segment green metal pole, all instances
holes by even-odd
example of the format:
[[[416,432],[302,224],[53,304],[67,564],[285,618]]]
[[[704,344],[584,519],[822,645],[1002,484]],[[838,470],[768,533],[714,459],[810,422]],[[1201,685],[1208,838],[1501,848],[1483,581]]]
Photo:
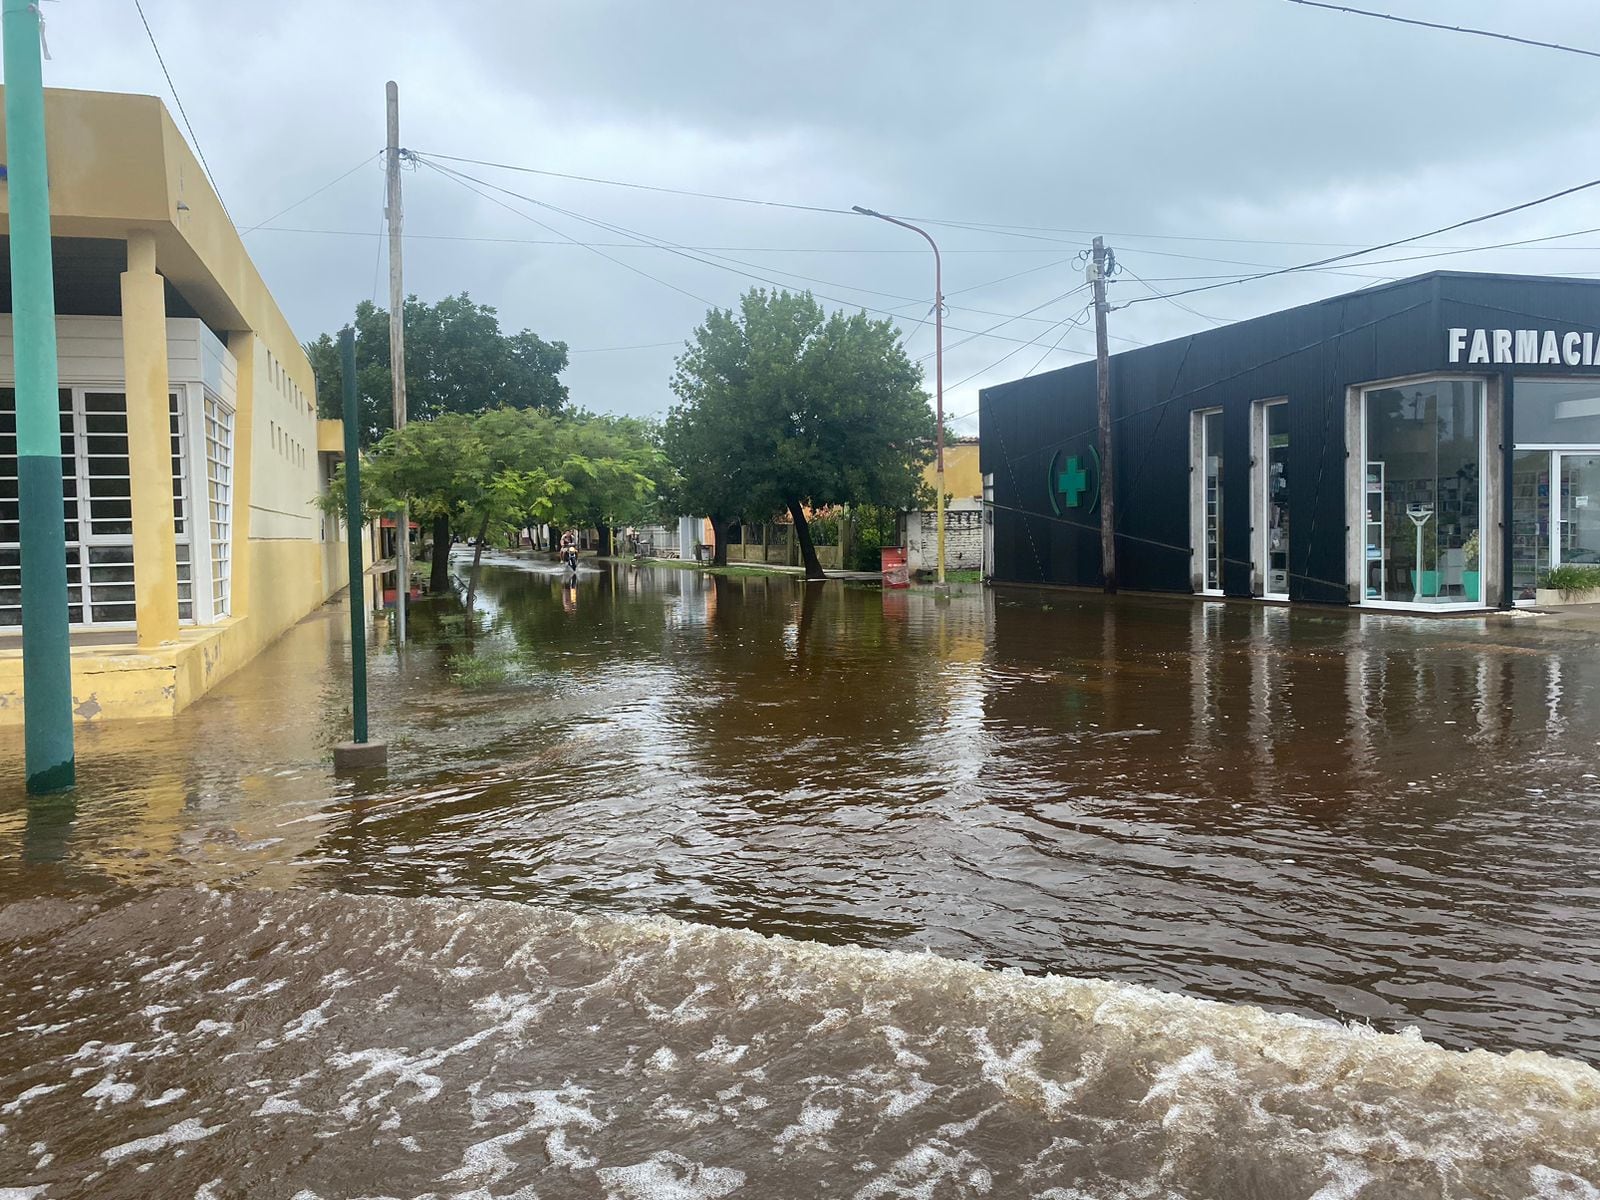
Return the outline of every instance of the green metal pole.
[[[347,325],[340,333],[340,353],[342,380],[345,452],[346,530],[348,558],[353,725],[353,742],[368,742],[368,717],[365,613],[361,595],[364,568],[361,540],[360,466],[354,331]]]
[[[0,28],[3,44],[10,252],[12,278],[17,448],[20,506],[26,784],[30,794],[64,791],[75,785],[75,766],[55,315],[41,55],[41,27],[35,1],[3,0]]]

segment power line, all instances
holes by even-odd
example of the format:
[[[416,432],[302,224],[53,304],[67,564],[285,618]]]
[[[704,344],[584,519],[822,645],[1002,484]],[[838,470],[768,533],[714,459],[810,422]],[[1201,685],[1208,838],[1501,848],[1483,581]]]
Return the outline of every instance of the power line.
[[[529,167],[450,155],[418,151],[429,158],[542,176],[688,197],[774,208],[851,216],[855,215],[850,209],[798,203],[767,200],[705,192],[559,172]]]
[[[1185,312],[1217,325],[1228,324],[1231,320],[1213,316],[1200,312],[1181,302],[1168,296],[1164,295],[1149,282],[1127,267],[1123,261],[1119,259],[1117,264],[1121,273],[1125,273],[1138,282],[1153,295],[1165,299],[1175,307]]]
[[[1323,2],[1319,0],[1289,0],[1290,3],[1337,12],[1374,18],[1400,24],[1485,37],[1540,48],[1546,48],[1600,59],[1600,51],[1522,37],[1495,31],[1462,26],[1457,26]]]
[[[380,284],[380,274],[388,241],[384,234],[387,221],[387,178],[385,177],[378,207],[378,228],[375,234],[376,248],[372,290],[372,305],[377,306]]]
[[[238,231],[241,236],[260,229],[333,187],[375,160],[373,156],[367,156],[350,169],[344,172],[331,181],[277,212],[272,216],[247,228]]]
[[[149,22],[143,10],[141,0],[134,0],[134,4],[156,56],[200,163],[206,174],[220,205],[231,224],[232,217],[222,196],[214,174],[206,160],[198,138],[187,114]]]
[[[700,251],[712,258],[754,271],[765,271],[792,279],[833,288],[841,288],[869,295],[910,303],[921,304],[922,298],[887,292],[882,290],[763,265],[708,251]],[[457,173],[464,179],[472,179],[483,186],[499,190],[523,200],[610,231],[619,232],[660,249],[671,251],[689,251],[690,247],[666,239],[643,234],[623,227],[583,216],[575,212],[504,189],[485,181],[475,179],[462,173]],[[1024,318],[966,305],[953,306],[980,315],[1004,317],[1006,322]],[[962,292],[978,290],[1029,272],[1018,272],[963,289]],[[1045,268],[1030,268],[1035,271]],[[1040,323],[1048,323],[1040,318]]]
[[[415,159],[447,178],[451,178],[479,196],[547,230],[576,244],[581,244],[562,231],[487,194],[465,182],[467,177],[439,166],[417,154]],[[585,246],[592,252],[631,272],[639,275],[712,308],[718,307],[714,302],[631,265],[593,246]]]
[[[1093,307],[1092,302],[1072,317],[1059,322],[1039,334],[1035,339],[1014,348],[998,360],[963,378],[950,386],[952,388],[960,387],[981,375],[993,370],[1030,345],[1034,345],[1043,340],[1057,325],[1064,326],[1056,343],[1057,347],[1067,333],[1080,324]],[[1035,364],[1035,369],[1056,347],[1052,346]]]
[[[1169,293],[1160,293],[1147,297],[1136,297],[1123,306],[1209,291],[1239,283],[1254,281],[1317,268],[1404,245],[1525,210],[1599,186],[1600,179],[1594,179],[1541,197],[1457,222],[1423,233],[1393,240],[1363,249],[1320,259],[1309,263],[1275,269],[1229,281],[1222,281]]]
[[[632,238],[639,242],[695,262],[778,288],[787,286],[777,280],[729,265],[714,258],[703,258],[679,244],[656,238],[581,214],[482,180],[431,161],[429,156],[415,154],[416,159],[447,178],[451,178],[469,190],[507,210],[552,232],[561,233],[552,226],[483,192],[476,184],[589,225]],[[902,316],[893,310],[862,303],[815,291],[815,297],[838,304],[894,318]],[[999,340],[1014,341],[1026,345],[1032,342],[987,331],[978,332],[947,325],[946,328],[978,337],[988,336]],[[646,276],[678,292],[684,290],[653,276]],[[646,274],[608,255],[602,255],[637,273]],[[710,307],[717,308],[717,304],[702,297],[693,296]],[[1025,317],[1045,305],[1041,304],[1018,316]],[[1019,317],[1007,317],[997,328]]]
[[[676,341],[667,341],[654,343],[599,347],[580,349],[568,349],[569,354],[581,354],[604,353],[661,348],[671,346],[681,346],[685,343],[680,339]]]

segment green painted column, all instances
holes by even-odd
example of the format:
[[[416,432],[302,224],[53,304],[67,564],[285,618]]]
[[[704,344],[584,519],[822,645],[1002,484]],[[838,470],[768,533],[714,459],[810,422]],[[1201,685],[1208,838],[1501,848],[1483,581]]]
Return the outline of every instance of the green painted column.
[[[340,333],[339,343],[342,379],[346,501],[346,531],[348,558],[353,728],[352,740],[359,744],[368,742],[367,662],[366,657],[366,615],[362,599],[363,565],[361,530],[359,424],[353,328],[346,326]]]
[[[31,0],[4,0],[0,26],[3,48],[16,389],[18,471],[20,502],[26,775],[28,791],[37,794],[65,790],[75,784],[75,769],[64,513],[58,398],[58,374],[39,16]]]

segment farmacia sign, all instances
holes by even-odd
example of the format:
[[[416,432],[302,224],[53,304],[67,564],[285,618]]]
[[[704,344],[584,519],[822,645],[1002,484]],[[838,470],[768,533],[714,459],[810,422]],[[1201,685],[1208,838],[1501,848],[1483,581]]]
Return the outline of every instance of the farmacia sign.
[[[1591,331],[1570,331],[1526,329],[1483,329],[1449,328],[1448,333],[1449,363],[1487,364],[1550,365],[1575,367],[1596,365],[1596,334]]]

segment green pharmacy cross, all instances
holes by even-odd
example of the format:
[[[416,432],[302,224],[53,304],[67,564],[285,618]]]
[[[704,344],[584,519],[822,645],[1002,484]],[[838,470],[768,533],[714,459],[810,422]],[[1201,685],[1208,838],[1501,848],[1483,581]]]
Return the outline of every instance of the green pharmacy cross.
[[[1075,456],[1068,458],[1064,469],[1057,475],[1056,486],[1058,493],[1064,497],[1069,507],[1078,507],[1082,495],[1088,486],[1088,477],[1078,458]]]

